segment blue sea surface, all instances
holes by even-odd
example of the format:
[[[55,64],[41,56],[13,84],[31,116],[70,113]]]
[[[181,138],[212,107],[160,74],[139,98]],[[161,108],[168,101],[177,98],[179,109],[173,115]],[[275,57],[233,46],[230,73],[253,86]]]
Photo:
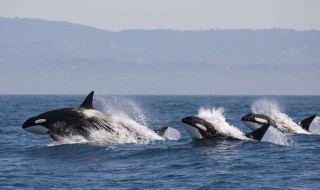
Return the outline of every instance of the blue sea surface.
[[[111,145],[96,145],[89,143],[78,143],[62,144],[56,143],[47,135],[38,135],[29,133],[21,128],[24,121],[30,117],[49,110],[65,107],[79,106],[86,96],[32,96],[0,95],[0,109],[0,189],[320,189],[320,135],[308,134],[295,134],[287,135],[289,143],[281,144],[248,140],[224,140],[206,144],[193,142],[185,130],[181,118],[191,115],[196,115],[201,107],[210,109],[215,108],[223,108],[223,115],[227,123],[240,129],[245,132],[250,132],[240,121],[241,117],[250,112],[254,103],[262,99],[271,100],[288,116],[295,122],[314,114],[320,115],[320,96],[172,96],[95,96],[94,105],[96,109],[105,112],[121,112],[126,114],[133,120],[152,129],[158,128],[167,125],[178,130],[181,134],[181,138],[176,140],[153,140],[148,143],[138,144],[134,143]]]

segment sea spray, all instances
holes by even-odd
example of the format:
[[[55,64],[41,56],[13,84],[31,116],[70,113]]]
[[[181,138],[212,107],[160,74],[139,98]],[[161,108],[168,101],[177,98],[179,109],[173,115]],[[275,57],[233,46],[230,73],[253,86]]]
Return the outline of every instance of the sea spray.
[[[302,133],[309,134],[308,132],[304,130],[297,124],[287,115],[281,111],[281,109],[277,103],[276,101],[265,99],[261,99],[256,101],[251,105],[251,108],[252,112],[258,114],[262,114],[266,115],[270,117],[279,124],[280,124],[279,127],[287,127],[289,128],[296,133]]]
[[[123,97],[118,97],[114,96],[106,98],[101,96],[97,96],[97,100],[101,105],[104,113],[107,113],[113,115],[122,115],[124,114],[136,121],[136,122],[142,124],[140,125],[148,126],[148,123],[146,115],[140,105],[138,104],[134,101],[130,99]]]
[[[176,129],[169,127],[168,128],[165,132],[163,136],[165,138],[169,140],[178,140],[182,137],[181,136],[180,132]]]
[[[164,140],[164,138],[156,134],[153,130],[148,127],[148,123],[142,108],[135,102],[133,100],[122,97],[112,97],[108,98],[98,97],[97,100],[101,104],[103,111],[111,116],[114,122],[113,124],[120,128],[119,135],[118,137],[114,137],[106,136],[107,140],[109,138],[114,140],[117,144],[130,143],[140,143],[144,144],[154,140]]]
[[[211,123],[218,132],[224,134],[224,135],[240,139],[248,139],[244,134],[242,131],[226,122],[226,120],[223,114],[224,110],[223,108],[211,108],[213,109],[200,108],[197,116]]]
[[[122,125],[129,129],[130,133],[126,135],[128,135],[128,136],[132,135],[137,139],[137,143],[148,143],[153,140],[164,140],[164,138],[158,135],[151,129],[146,126],[140,124],[133,120],[127,115],[124,113],[117,115],[112,115],[113,120],[114,118],[115,123],[118,123],[118,125]]]
[[[98,100],[101,104],[104,112],[110,114],[113,120],[117,123],[122,124],[128,128],[130,132],[130,134],[134,134],[134,136],[137,140],[136,142],[131,140],[127,138],[131,143],[148,143],[154,140],[162,140],[166,139],[171,140],[177,140],[181,138],[181,135],[179,131],[170,127],[168,128],[163,137],[161,137],[154,132],[153,130],[148,127],[148,122],[144,112],[140,105],[133,100],[122,97],[112,97],[107,99],[105,98],[99,97]]]

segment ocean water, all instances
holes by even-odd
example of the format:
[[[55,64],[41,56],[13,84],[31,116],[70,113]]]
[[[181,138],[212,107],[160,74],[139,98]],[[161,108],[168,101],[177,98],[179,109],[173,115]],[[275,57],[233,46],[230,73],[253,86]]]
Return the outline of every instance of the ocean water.
[[[173,130],[166,140],[159,138],[149,138],[145,141],[141,142],[116,141],[111,144],[105,143],[103,134],[95,134],[99,142],[68,142],[61,144],[54,142],[49,136],[32,134],[25,131],[21,128],[22,123],[28,118],[43,112],[64,107],[77,106],[81,104],[85,96],[22,96],[0,95],[0,109],[0,189],[320,189],[320,135],[310,134],[268,134],[266,142],[261,142],[238,138],[216,141],[208,143],[193,142],[185,130],[181,118],[191,115],[200,115],[218,123],[222,129],[228,129],[228,133],[236,137],[249,130],[240,121],[241,117],[252,111],[269,114],[293,126],[302,119],[314,114],[320,115],[320,96],[167,96],[94,96],[94,105],[97,110],[110,114],[119,120],[138,129],[143,134],[166,125],[177,130]]]

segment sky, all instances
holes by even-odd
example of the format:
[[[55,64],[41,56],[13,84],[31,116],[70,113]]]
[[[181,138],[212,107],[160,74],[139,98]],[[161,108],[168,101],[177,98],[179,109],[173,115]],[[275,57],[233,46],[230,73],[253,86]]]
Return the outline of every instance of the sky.
[[[128,29],[165,29],[188,30],[227,29],[232,29],[247,28],[252,29],[281,28],[301,30],[309,30],[311,29],[320,30],[320,0],[0,0],[0,17],[11,18],[38,18],[47,20],[64,21],[86,25],[113,31],[118,31]]]
[[[320,30],[320,0],[0,0],[0,17],[9,18],[33,18],[54,21],[63,21],[90,26],[105,30],[118,31],[132,29],[162,29],[185,30],[234,29],[265,29],[276,28],[302,30]],[[198,73],[200,77],[191,78],[184,73],[180,76],[166,76],[166,72],[160,73],[158,78],[151,73],[149,77],[134,74],[128,78],[122,77],[121,73],[116,73],[119,77],[112,80],[104,75],[99,82],[99,76],[85,77],[65,73],[66,78],[71,80],[70,85],[66,84],[65,78],[59,82],[58,74],[47,75],[42,74],[45,80],[39,80],[37,71],[23,74],[19,77],[15,76],[17,72],[13,71],[5,72],[6,75],[0,76],[0,94],[64,94],[83,93],[83,91],[108,89],[105,93],[112,94],[225,94],[231,95],[240,94],[262,94],[319,95],[318,75],[320,67],[312,68],[308,66],[300,70],[288,66],[280,71],[272,67],[268,72],[261,70],[257,71],[253,69],[248,71],[244,69],[240,71],[236,68],[228,72],[221,68],[217,69],[216,76],[208,71],[209,78]],[[297,53],[306,49],[302,43],[300,47],[293,47],[284,53]],[[312,49],[309,53],[319,56],[319,44],[317,40],[316,48]],[[5,71],[9,68],[3,68],[4,59],[0,56],[0,70]],[[58,55],[52,55],[52,60],[59,59]],[[44,57],[45,62],[50,62],[50,57]],[[9,57],[12,62],[16,57]],[[261,73],[268,77],[260,77]],[[33,88],[28,88],[28,83]],[[230,54],[230,59],[234,58]],[[251,91],[247,91],[250,86]],[[188,79],[187,83],[184,78]]]

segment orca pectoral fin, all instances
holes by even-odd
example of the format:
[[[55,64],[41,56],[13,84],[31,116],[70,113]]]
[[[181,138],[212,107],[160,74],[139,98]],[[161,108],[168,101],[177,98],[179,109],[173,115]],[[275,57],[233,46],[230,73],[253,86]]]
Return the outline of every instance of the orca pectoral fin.
[[[300,122],[300,126],[304,129],[308,131],[309,131],[309,129],[310,125],[316,116],[317,115],[313,115],[311,116],[307,118],[306,118]]]
[[[269,129],[270,125],[271,124],[266,124],[268,125],[264,125],[258,129],[250,133],[246,134],[246,137],[256,140],[261,140],[268,129]]]
[[[63,142],[63,136],[62,136],[58,134],[53,132],[54,131],[49,131],[48,133],[50,137],[54,140],[58,142]]]
[[[168,128],[168,126],[165,126],[159,129],[153,131],[159,135],[159,136],[163,136],[166,131]]]
[[[89,109],[93,109],[93,99],[94,91],[92,91],[85,99],[81,105],[79,106],[82,108]]]

